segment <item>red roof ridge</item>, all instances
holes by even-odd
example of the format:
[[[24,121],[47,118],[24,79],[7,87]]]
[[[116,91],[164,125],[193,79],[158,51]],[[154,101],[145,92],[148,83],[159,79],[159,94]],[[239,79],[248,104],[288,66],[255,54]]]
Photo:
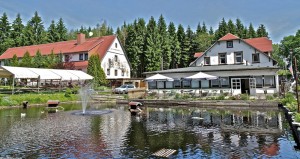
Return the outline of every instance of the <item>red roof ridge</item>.
[[[218,41],[223,41],[232,40],[241,39],[239,37],[233,34],[229,33],[228,32],[225,36],[221,37]]]

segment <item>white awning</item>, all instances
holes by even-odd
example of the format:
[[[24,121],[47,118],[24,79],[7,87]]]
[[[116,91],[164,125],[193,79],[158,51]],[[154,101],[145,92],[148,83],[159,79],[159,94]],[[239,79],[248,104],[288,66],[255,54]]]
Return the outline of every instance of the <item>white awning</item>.
[[[73,70],[53,69],[33,68],[19,67],[5,66],[1,66],[0,69],[0,77],[4,78],[8,78],[27,79],[38,79],[45,80],[49,79],[66,81],[77,80],[89,80],[93,79],[93,77],[80,70]]]
[[[62,77],[58,75],[51,71],[53,69],[49,69],[33,68],[27,68],[30,70],[35,73],[39,75],[39,79],[44,80],[50,79],[55,80],[60,80],[61,78]]]
[[[94,77],[82,71],[76,70],[68,70],[68,72],[70,72],[80,78],[78,79],[81,80],[92,80],[93,78]]]
[[[10,76],[8,77],[21,78],[32,79],[36,79],[40,76],[39,75],[33,72],[27,68],[23,67],[18,67],[4,66],[0,66],[4,69],[0,70],[6,72],[6,74],[10,74]]]
[[[146,81],[174,81],[174,79],[160,74],[156,74],[154,75],[149,77],[144,80]]]

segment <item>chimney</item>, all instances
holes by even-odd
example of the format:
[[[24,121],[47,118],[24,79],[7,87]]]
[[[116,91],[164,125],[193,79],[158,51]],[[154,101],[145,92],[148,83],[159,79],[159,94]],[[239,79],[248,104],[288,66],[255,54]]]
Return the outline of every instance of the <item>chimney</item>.
[[[78,33],[77,36],[77,45],[81,44],[85,42],[85,34],[81,33]]]

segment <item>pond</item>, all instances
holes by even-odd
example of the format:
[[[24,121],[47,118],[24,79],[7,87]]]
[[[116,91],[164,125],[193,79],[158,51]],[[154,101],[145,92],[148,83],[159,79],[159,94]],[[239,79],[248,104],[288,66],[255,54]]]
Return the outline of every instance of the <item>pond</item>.
[[[175,108],[160,108],[148,107],[142,116],[132,116],[128,110],[126,105],[99,105],[94,104],[87,109],[92,110],[106,110],[108,113],[97,116],[74,115],[74,113],[82,109],[80,104],[62,104],[63,110],[53,113],[49,113],[42,107],[36,107],[25,109],[12,109],[0,110],[0,157],[39,158],[157,158],[151,154],[164,148],[177,150],[170,158],[300,158],[300,152],[295,149],[295,143],[288,124],[284,118],[284,114],[278,110],[272,111],[260,111],[254,110],[250,111],[234,110],[235,111],[225,110],[203,109],[193,107]]]

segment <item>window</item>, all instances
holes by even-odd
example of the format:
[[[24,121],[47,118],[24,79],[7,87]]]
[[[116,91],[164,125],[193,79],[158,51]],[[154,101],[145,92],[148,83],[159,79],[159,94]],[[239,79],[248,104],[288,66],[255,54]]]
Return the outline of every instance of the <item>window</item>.
[[[200,81],[198,80],[192,80],[191,85],[192,88],[200,88]]]
[[[65,55],[65,62],[69,62],[70,60],[70,56],[69,55]]]
[[[201,88],[209,88],[209,81],[207,80],[201,80]]]
[[[151,89],[155,89],[156,87],[156,81],[150,81],[152,82],[148,82],[148,87]]]
[[[183,87],[184,88],[190,88],[191,86],[191,81],[189,80],[184,80],[182,81]]]
[[[115,71],[114,75],[117,76],[118,76],[118,70],[115,70]]]
[[[262,76],[257,76],[255,77],[256,81],[256,87],[258,88],[262,88],[263,84],[263,81]]]
[[[204,57],[204,65],[210,65],[210,57]]]
[[[116,44],[115,42],[115,48],[119,47],[118,46],[117,42]]]
[[[233,48],[233,41],[227,41],[227,48]]]
[[[118,57],[119,56],[115,55],[115,59],[114,59],[116,63],[118,61]]]
[[[181,84],[180,80],[174,80],[174,88],[181,88]]]
[[[227,87],[228,89],[229,85],[229,77],[221,77],[220,80],[221,86],[222,88],[226,88]]]
[[[79,59],[80,61],[83,60],[83,54],[79,54]]]
[[[157,88],[159,89],[164,88],[164,81],[157,81]]]
[[[232,89],[240,89],[241,87],[240,88],[241,84],[241,83],[240,79],[232,79]]]
[[[211,86],[215,88],[218,88],[219,86],[219,79],[215,79],[217,80],[211,80]]]
[[[239,52],[234,52],[235,58],[235,63],[242,63],[243,61],[243,52],[241,51]]]
[[[259,57],[259,53],[256,53],[252,54],[252,62],[255,63],[259,63],[260,61]]]
[[[173,88],[173,82],[171,81],[166,81],[166,88]]]
[[[107,74],[109,77],[110,73],[110,69],[107,69]]]
[[[88,53],[85,53],[84,56],[84,60],[88,60]]]
[[[275,79],[274,78],[276,77],[272,76],[264,76],[264,86],[271,87],[275,86]]]
[[[122,70],[121,71],[121,76],[124,76],[124,72],[126,71]]]
[[[219,64],[226,64],[226,53],[219,53]]]

